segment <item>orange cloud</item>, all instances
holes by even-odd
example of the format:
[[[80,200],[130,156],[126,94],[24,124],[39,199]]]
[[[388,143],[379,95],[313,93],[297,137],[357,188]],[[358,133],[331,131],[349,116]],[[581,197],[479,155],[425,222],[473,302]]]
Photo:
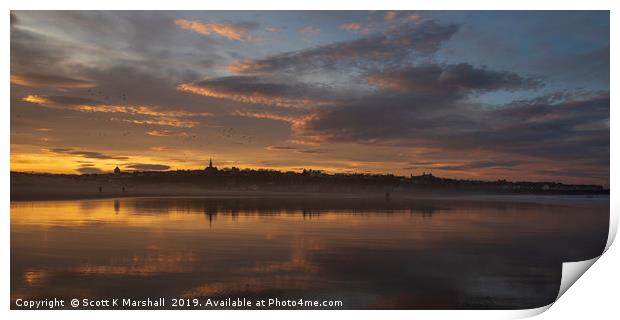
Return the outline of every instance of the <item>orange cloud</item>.
[[[158,118],[141,120],[139,119],[131,119],[111,118],[110,120],[116,121],[120,121],[140,125],[153,125],[168,126],[180,128],[191,128],[196,126],[200,123],[196,121],[191,121],[174,118]]]
[[[10,80],[11,84],[30,87],[39,86],[45,86],[61,88],[87,88],[95,86],[95,83],[86,80],[67,77],[55,75],[34,73],[12,73],[10,76]]]
[[[227,66],[228,71],[235,74],[252,73],[258,70],[267,70],[271,68],[271,64],[267,63],[262,63],[258,61],[254,60],[246,60],[234,63]]]
[[[84,112],[118,113],[122,113],[134,115],[140,115],[158,117],[181,117],[204,116],[212,116],[212,114],[207,112],[188,112],[179,110],[167,111],[162,111],[156,107],[148,106],[129,106],[107,105],[82,105],[77,107],[77,110]]]
[[[154,130],[146,132],[147,135],[154,136],[162,137],[165,136],[180,136],[184,137],[189,135],[185,132],[175,132],[167,130]]]
[[[303,139],[292,139],[286,141],[289,143],[301,145],[308,146],[319,146],[321,138],[320,140],[318,137],[314,136],[309,136],[311,137],[305,137],[303,138],[308,138],[307,140]]]
[[[328,105],[333,103],[326,101],[317,101],[306,98],[292,98],[254,91],[255,92],[246,92],[230,90],[218,86],[200,85],[189,83],[177,85],[177,90],[215,98],[227,99],[245,103],[273,105],[280,107],[308,107],[320,105]]]
[[[212,113],[206,112],[192,112],[180,110],[166,110],[153,106],[129,106],[115,105],[93,104],[80,104],[78,100],[61,97],[50,97],[35,95],[29,95],[21,99],[24,101],[40,105],[45,107],[67,109],[81,112],[94,113],[117,113],[138,116],[149,117],[149,119],[127,119],[111,118],[111,120],[117,121],[121,121],[134,124],[171,126],[173,127],[188,128],[196,126],[200,122],[188,120],[185,118],[212,116]]]
[[[23,101],[36,104],[41,105],[49,104],[51,101],[45,97],[37,95],[28,95],[21,99]]]
[[[267,112],[254,112],[242,111],[238,111],[233,114],[239,116],[255,118],[262,119],[267,119],[286,122],[290,124],[294,128],[300,129],[304,127],[307,121],[312,120],[313,114],[308,115],[304,116],[295,116],[278,114]]]
[[[207,23],[199,21],[195,21],[180,19],[175,20],[176,25],[183,29],[189,30],[204,35],[218,34],[230,40],[241,41],[248,41],[252,40],[249,34],[249,28],[246,26],[235,25],[228,23],[219,24],[217,23]]]

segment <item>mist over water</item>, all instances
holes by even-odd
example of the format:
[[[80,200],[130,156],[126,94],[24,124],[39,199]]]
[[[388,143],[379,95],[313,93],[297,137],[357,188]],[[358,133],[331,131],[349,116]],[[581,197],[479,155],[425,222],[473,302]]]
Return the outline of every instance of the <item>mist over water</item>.
[[[601,254],[606,242],[609,219],[609,198],[573,202],[559,197],[548,203],[534,203],[522,198],[517,201],[366,199],[311,199],[289,198],[260,199],[231,198],[148,198],[70,201],[11,202],[11,298],[148,298],[234,298],[329,299],[342,300],[345,309],[388,308],[409,309],[534,308],[553,302],[560,286],[561,262],[589,259]]]

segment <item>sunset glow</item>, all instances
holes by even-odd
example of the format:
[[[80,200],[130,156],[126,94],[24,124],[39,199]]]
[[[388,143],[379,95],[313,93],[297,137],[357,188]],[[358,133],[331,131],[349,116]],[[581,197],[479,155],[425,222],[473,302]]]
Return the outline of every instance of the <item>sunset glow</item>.
[[[25,11],[11,13],[11,171],[81,174],[110,172],[117,166],[128,171],[150,168],[203,169],[211,158],[218,167],[261,168],[300,171],[306,168],[335,173],[390,173],[406,176],[430,172],[439,176],[469,179],[551,181],[609,185],[609,18],[605,12],[513,12],[351,11],[347,12],[239,11],[149,12]]]

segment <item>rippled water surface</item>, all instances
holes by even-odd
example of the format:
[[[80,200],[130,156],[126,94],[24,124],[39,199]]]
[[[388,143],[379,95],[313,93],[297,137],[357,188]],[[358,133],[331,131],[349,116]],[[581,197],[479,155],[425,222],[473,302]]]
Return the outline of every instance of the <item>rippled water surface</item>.
[[[309,199],[185,198],[145,198],[116,200],[11,202],[11,298],[72,298],[173,297],[323,299],[342,300],[346,309],[385,308],[528,308],[546,305],[554,300],[560,287],[561,262],[589,259],[602,253],[607,237],[609,214],[608,199],[573,201],[560,198],[547,204],[524,201],[420,200]]]

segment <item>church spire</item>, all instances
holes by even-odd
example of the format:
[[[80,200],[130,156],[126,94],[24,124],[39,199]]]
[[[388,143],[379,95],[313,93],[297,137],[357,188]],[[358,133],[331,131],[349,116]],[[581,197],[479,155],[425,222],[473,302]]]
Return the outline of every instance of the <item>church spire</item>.
[[[210,157],[209,162],[208,168],[207,166],[205,169],[205,171],[212,173],[219,171],[216,169],[218,168],[213,166],[212,160]]]

